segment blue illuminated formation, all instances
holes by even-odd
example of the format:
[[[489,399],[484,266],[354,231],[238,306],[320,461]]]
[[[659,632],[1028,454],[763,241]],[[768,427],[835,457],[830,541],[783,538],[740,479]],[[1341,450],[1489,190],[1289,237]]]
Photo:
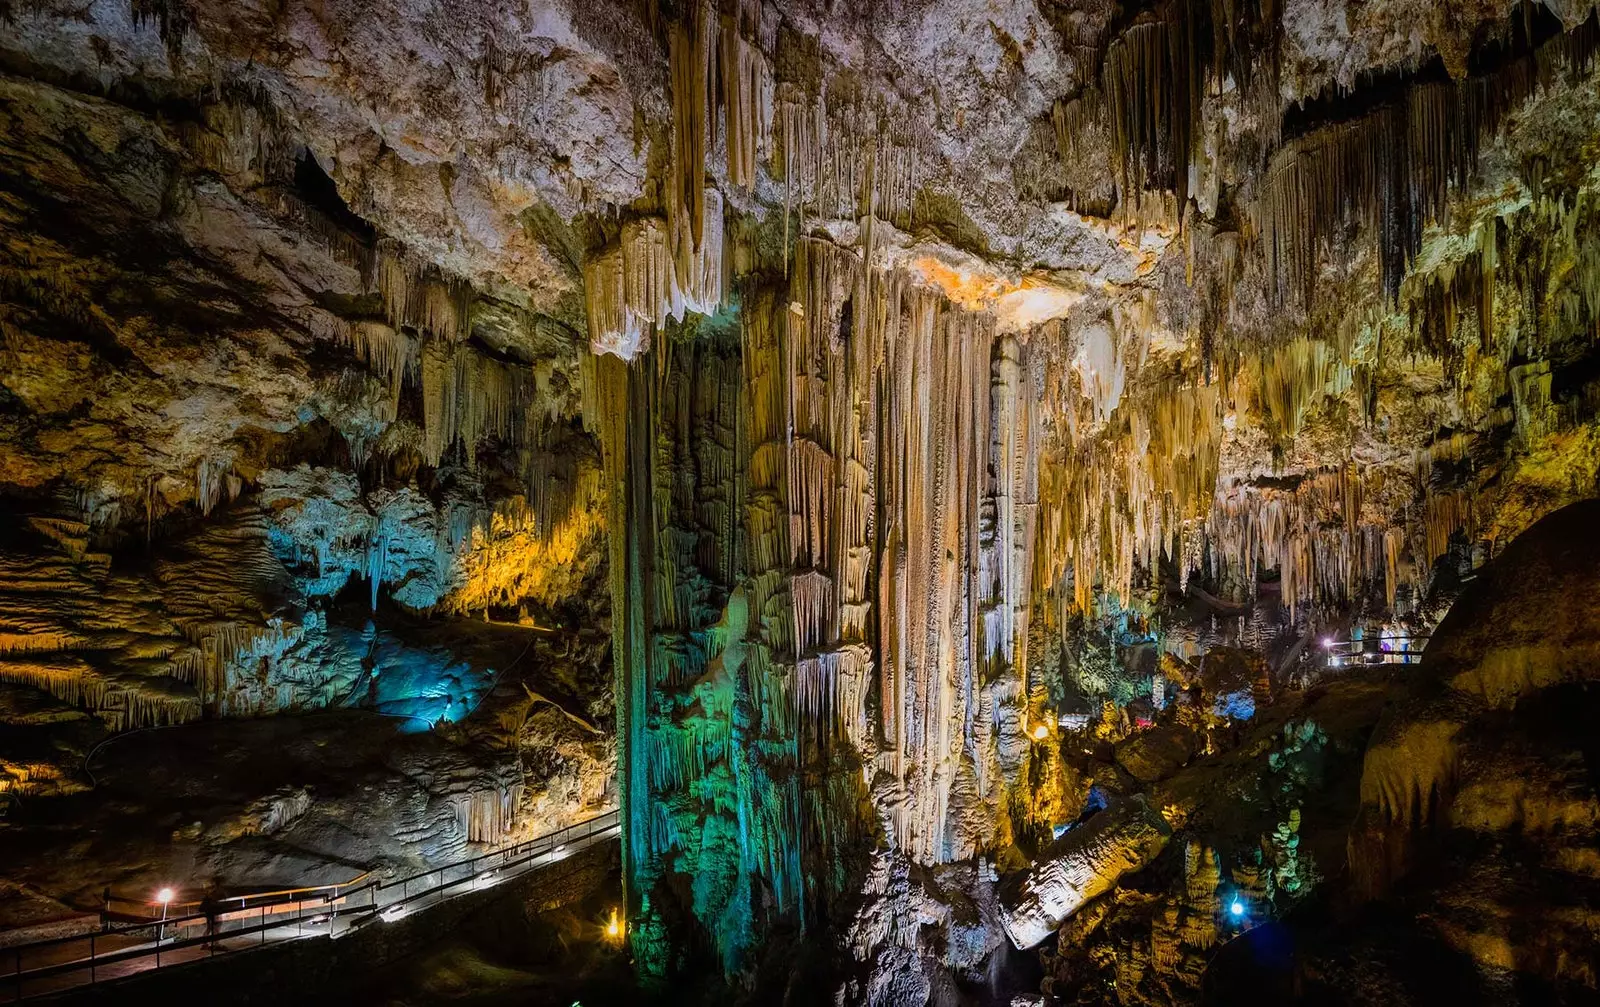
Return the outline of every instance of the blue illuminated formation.
[[[1245,907],[1239,899],[1234,899],[1230,905],[1229,910],[1232,916],[1238,918],[1243,916]]]
[[[1238,720],[1250,720],[1255,714],[1255,701],[1252,691],[1246,689],[1219,695],[1214,703],[1213,712],[1217,717],[1226,717]]]

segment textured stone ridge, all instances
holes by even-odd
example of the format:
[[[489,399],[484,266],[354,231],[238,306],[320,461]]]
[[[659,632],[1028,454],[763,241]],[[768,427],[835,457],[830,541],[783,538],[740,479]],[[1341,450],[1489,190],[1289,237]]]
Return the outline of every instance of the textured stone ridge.
[[[1172,834],[1169,825],[1141,797],[1136,796],[1095,816],[1083,825],[1065,835],[1041,855],[1040,862],[1025,874],[1008,881],[1001,894],[1001,915],[1007,935],[1018,949],[1026,950],[1040,944],[1083,906],[1114,888],[1123,874],[1143,868],[1163,850]]]

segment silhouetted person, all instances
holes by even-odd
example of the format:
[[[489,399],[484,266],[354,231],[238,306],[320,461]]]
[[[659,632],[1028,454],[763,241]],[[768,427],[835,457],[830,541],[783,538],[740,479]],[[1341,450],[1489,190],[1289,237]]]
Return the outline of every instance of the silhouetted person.
[[[216,885],[212,884],[206,890],[199,907],[206,920],[205,928],[206,945],[209,949],[214,945],[214,941],[219,932],[219,918],[222,911],[221,894]]]

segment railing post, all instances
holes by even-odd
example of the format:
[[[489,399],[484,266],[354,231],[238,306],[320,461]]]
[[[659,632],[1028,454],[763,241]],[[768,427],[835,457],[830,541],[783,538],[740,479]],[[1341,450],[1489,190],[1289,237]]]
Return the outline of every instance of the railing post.
[[[90,939],[91,985],[97,981],[96,956],[96,937],[91,932]]]
[[[266,905],[261,906],[260,925],[260,939],[259,944],[265,945],[266,929],[265,921],[266,909]]]

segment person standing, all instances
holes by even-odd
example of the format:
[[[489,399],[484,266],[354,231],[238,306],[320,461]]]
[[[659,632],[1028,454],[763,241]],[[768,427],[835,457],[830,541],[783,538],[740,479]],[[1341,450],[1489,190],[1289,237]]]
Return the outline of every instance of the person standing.
[[[219,921],[222,910],[220,889],[213,881],[206,889],[199,907],[205,918],[205,928],[206,945],[208,949],[215,947],[215,940],[219,932]]]

